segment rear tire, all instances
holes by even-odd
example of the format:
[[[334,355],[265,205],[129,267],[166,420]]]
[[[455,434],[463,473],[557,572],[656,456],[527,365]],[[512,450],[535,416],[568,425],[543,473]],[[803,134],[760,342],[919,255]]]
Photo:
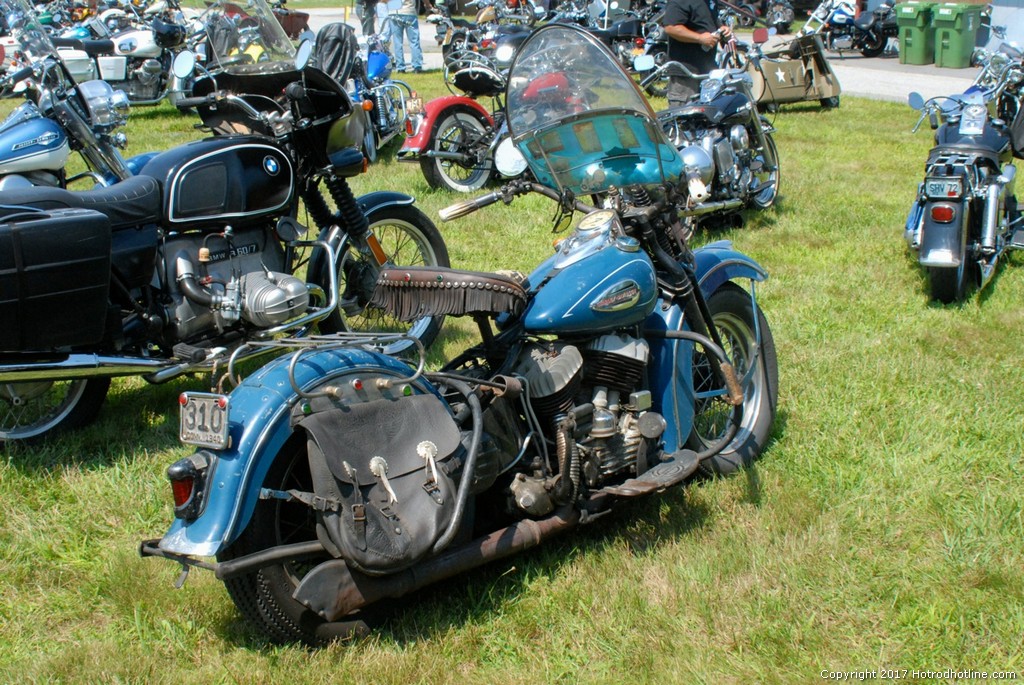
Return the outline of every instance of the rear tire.
[[[887,38],[881,33],[872,30],[860,52],[866,58],[873,58],[878,57],[883,54],[887,43]]]
[[[270,565],[251,573],[224,581],[228,593],[240,612],[256,630],[275,643],[303,642],[313,646],[320,646],[336,639],[343,639],[365,631],[365,625],[360,622],[328,622],[293,598],[292,594],[304,576],[319,563],[328,559],[326,552],[323,557]],[[316,540],[316,519],[312,509],[301,503],[273,499],[259,500],[247,527],[230,547],[217,556],[218,561],[226,561],[280,545]],[[280,450],[263,483],[263,487],[285,491],[292,489],[308,492],[314,491],[301,432],[295,434]]]
[[[453,107],[438,118],[430,133],[428,149],[432,151],[468,153],[472,158],[467,163],[427,156],[420,156],[420,167],[429,186],[434,189],[445,188],[456,192],[469,193],[479,190],[490,180],[493,170],[493,159],[486,153],[487,137],[490,124],[481,114],[466,107]]]
[[[970,269],[967,258],[966,241],[971,226],[972,216],[969,204],[965,202],[960,228],[959,267],[926,267],[928,275],[931,298],[945,304],[950,304],[964,300],[967,294],[968,275]]]
[[[96,418],[112,381],[108,378],[92,378],[88,379],[55,381],[38,381],[0,385],[0,442],[15,442],[36,443],[51,435],[81,427],[91,422]]]
[[[701,462],[701,471],[706,475],[728,475],[754,463],[768,441],[775,415],[778,396],[778,366],[773,337],[767,322],[760,310],[756,311],[756,326],[761,336],[761,344],[758,350],[755,329],[755,316],[749,293],[733,283],[727,283],[712,294],[708,301],[712,321],[722,339],[724,350],[732,362],[744,391],[743,417],[738,431],[730,443],[716,455]],[[697,397],[693,427],[688,443],[690,448],[698,452],[705,450],[724,436],[734,410],[724,399],[724,393],[713,378],[706,353],[694,351],[694,392]]]
[[[367,306],[375,285],[378,270],[357,250],[351,247],[337,255],[338,285],[342,293],[338,308],[319,323],[320,332],[328,334],[345,331],[405,332],[420,340],[424,347],[429,347],[438,334],[444,320],[443,316],[423,317],[410,323],[401,322],[383,310]],[[443,238],[436,227],[424,213],[410,205],[389,205],[374,209],[367,214],[368,224],[380,243],[390,264],[397,266],[450,266],[449,255]],[[413,350],[414,344],[408,340],[383,348],[386,354],[401,354]],[[324,287],[328,281],[326,274],[321,274],[318,283]]]

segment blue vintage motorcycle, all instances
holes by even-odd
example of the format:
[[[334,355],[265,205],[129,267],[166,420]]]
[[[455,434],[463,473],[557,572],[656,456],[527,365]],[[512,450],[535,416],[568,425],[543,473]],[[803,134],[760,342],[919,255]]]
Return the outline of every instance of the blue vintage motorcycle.
[[[514,180],[490,194],[449,207],[441,218],[450,219],[532,192],[555,200],[562,224],[583,211],[572,232],[532,274],[485,273],[428,267],[384,269],[372,300],[401,318],[438,314],[471,317],[479,327],[481,341],[434,373],[376,351],[389,337],[366,334],[267,343],[288,351],[223,396],[211,396],[200,415],[183,396],[182,438],[200,449],[168,468],[176,518],[162,539],[142,542],[140,553],[211,570],[224,582],[239,611],[272,640],[320,643],[361,629],[375,600],[402,595],[541,542],[606,513],[618,502],[681,484],[697,472],[731,474],[760,455],[769,437],[776,409],[778,370],[772,334],[754,293],[767,274],[757,263],[722,241],[691,251],[679,213],[688,201],[683,161],[634,82],[600,41],[577,27],[548,24],[529,37],[511,68],[507,93],[509,128],[536,181]]]

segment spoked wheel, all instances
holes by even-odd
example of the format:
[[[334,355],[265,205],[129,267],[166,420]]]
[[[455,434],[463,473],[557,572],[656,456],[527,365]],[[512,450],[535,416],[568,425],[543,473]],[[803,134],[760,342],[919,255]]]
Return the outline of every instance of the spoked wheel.
[[[337,256],[339,287],[342,291],[338,308],[318,324],[322,333],[332,333],[343,331],[404,332],[420,340],[424,347],[428,347],[436,337],[443,322],[444,316],[423,317],[410,323],[400,321],[382,309],[367,306],[374,289],[379,269],[354,247],[349,246]],[[438,230],[426,215],[414,207],[406,205],[393,205],[376,208],[367,215],[369,226],[383,249],[389,264],[397,266],[437,266],[446,267],[450,265],[447,248]],[[414,344],[410,341],[402,341],[384,349],[387,354],[400,354],[411,350]],[[321,285],[327,280],[321,275]]]
[[[306,574],[327,558],[326,552],[323,557],[290,561],[266,566],[254,572],[224,581],[229,594],[239,611],[255,628],[272,641],[279,643],[304,642],[314,646],[351,636],[365,627],[359,622],[328,622],[293,598],[292,594]],[[218,555],[218,561],[225,561],[281,545],[313,541],[317,539],[315,514],[312,508],[298,502],[271,499],[259,501],[248,525],[231,547]],[[282,447],[263,483],[263,487],[281,491],[296,490],[312,493],[313,487],[304,442],[297,433]]]
[[[754,206],[760,209],[766,209],[772,206],[777,198],[781,176],[781,170],[776,146],[770,133],[765,133],[766,148],[755,158],[761,161],[761,169],[755,175],[756,189],[751,201]]]
[[[431,131],[429,149],[439,155],[452,154],[464,155],[464,158],[454,159],[441,156],[421,156],[420,161],[421,170],[431,188],[446,188],[457,192],[468,193],[477,191],[489,181],[493,170],[493,160],[486,153],[488,131],[491,125],[478,113],[467,108],[457,107],[441,115]]]
[[[110,387],[110,379],[106,378],[92,379],[14,383],[0,385],[0,442],[15,441],[35,442],[50,434],[83,426],[95,419]]]
[[[708,303],[713,323],[722,339],[724,351],[731,360],[744,393],[742,421],[733,439],[716,455],[701,462],[701,470],[708,475],[732,473],[752,463],[762,451],[770,433],[776,409],[778,390],[778,367],[773,338],[766,320],[760,310],[754,313],[750,295],[740,287],[728,282],[709,298]],[[695,351],[693,364],[694,388],[696,400],[694,422],[689,442],[691,449],[700,452],[716,444],[726,435],[735,409],[725,400],[726,391],[714,376],[707,355],[702,351]],[[760,348],[757,343],[758,331],[761,337]]]

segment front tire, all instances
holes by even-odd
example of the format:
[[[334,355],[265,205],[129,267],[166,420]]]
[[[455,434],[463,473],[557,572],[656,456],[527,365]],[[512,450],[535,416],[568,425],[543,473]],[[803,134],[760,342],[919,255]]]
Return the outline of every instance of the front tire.
[[[771,133],[765,133],[766,148],[756,158],[762,162],[762,169],[755,174],[759,189],[751,198],[752,205],[759,209],[766,209],[772,206],[777,199],[781,176],[781,169],[776,145]]]
[[[486,153],[487,139],[490,124],[480,113],[465,107],[455,107],[439,116],[431,131],[428,146],[430,151],[463,153],[471,156],[467,162],[428,156],[420,156],[420,167],[429,186],[435,189],[444,188],[462,193],[471,193],[480,189],[490,180],[493,170],[493,159]]]
[[[719,453],[701,462],[701,471],[707,475],[727,475],[752,464],[766,445],[773,424],[778,398],[778,368],[775,346],[768,323],[758,308],[755,316],[751,295],[735,284],[727,283],[712,294],[708,301],[712,321],[722,339],[724,350],[732,362],[744,392],[742,421],[735,436]],[[725,401],[725,392],[714,377],[706,353],[695,351],[693,371],[696,401],[693,427],[688,444],[691,449],[700,452],[715,444],[725,435],[735,409]],[[756,343],[758,330],[761,337],[760,346]]]
[[[84,426],[95,419],[106,396],[111,382],[109,378],[54,381],[41,381],[0,384],[0,442],[15,442],[36,443],[50,435]]]
[[[363,142],[364,154],[370,164],[377,163],[379,156],[377,146],[377,140],[375,130],[370,113],[367,112],[365,116],[365,129]]]
[[[423,317],[410,323],[401,322],[383,310],[366,306],[375,286],[378,268],[350,244],[347,249],[339,252],[337,265],[339,288],[342,292],[338,308],[319,323],[320,331],[327,334],[344,331],[404,332],[420,340],[426,349],[438,335],[444,316]],[[449,255],[443,238],[437,228],[423,212],[409,205],[387,205],[370,211],[367,215],[368,226],[380,243],[390,265],[398,266],[450,266]],[[401,354],[411,350],[415,344],[409,341],[403,341],[383,348],[386,354]],[[323,285],[329,280],[322,274],[319,281]]]

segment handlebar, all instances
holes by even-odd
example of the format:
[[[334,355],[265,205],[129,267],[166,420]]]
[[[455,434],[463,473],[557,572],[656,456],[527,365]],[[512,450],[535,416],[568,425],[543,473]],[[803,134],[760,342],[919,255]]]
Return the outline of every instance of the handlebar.
[[[554,190],[534,182],[518,180],[505,184],[497,191],[441,209],[438,213],[441,220],[447,222],[465,216],[499,201],[510,203],[516,196],[534,192],[561,203],[566,202],[570,205],[566,208],[587,213],[594,211],[597,207],[578,201],[570,195],[567,199]]]

